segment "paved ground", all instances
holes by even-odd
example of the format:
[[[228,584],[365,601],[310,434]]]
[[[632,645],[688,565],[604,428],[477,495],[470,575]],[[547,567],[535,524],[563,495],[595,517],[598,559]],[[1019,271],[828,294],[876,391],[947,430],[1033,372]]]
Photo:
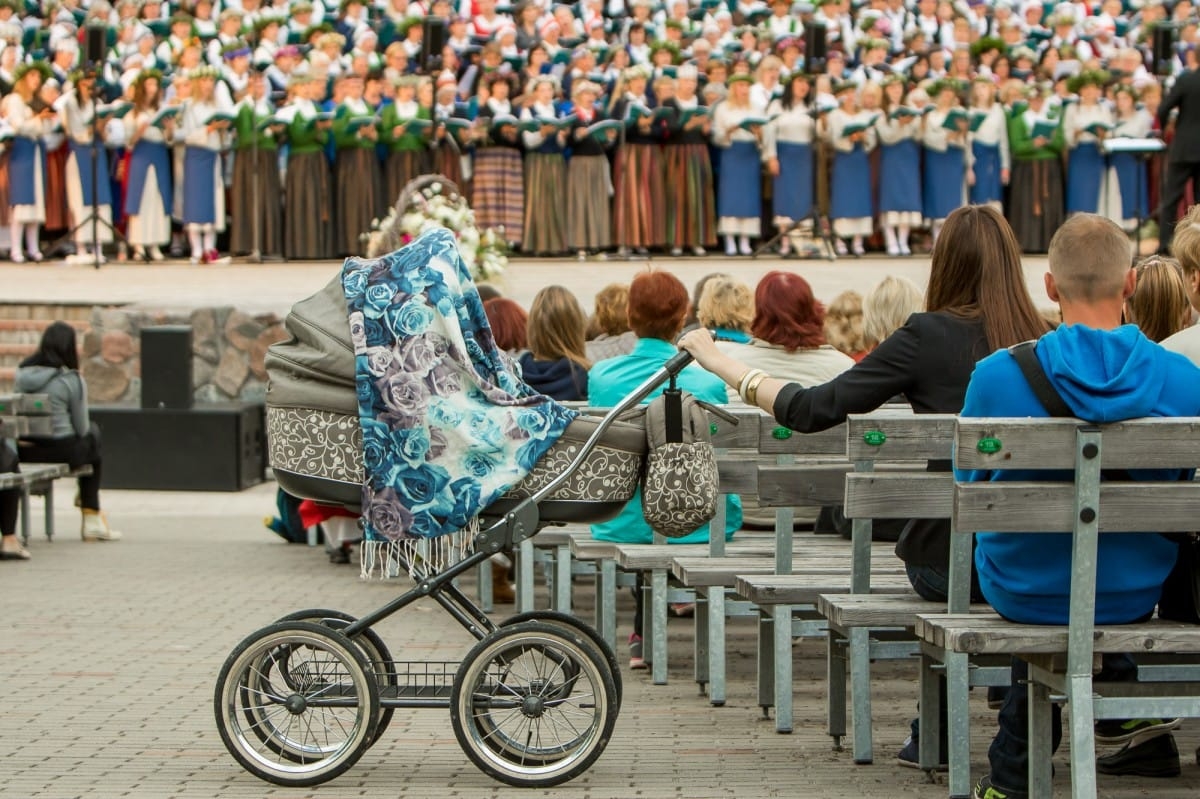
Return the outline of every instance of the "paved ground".
[[[0,563],[4,618],[0,625],[0,653],[7,696],[0,719],[5,756],[0,767],[0,797],[15,798],[206,797],[212,799],[387,797],[487,797],[552,796],[558,799],[622,799],[626,797],[945,797],[945,787],[892,762],[915,704],[915,669],[909,664],[880,665],[876,704],[877,764],[855,767],[848,752],[833,752],[823,732],[824,663],[821,648],[811,642],[797,649],[795,734],[778,736],[754,704],[752,625],[731,624],[731,680],[727,707],[711,709],[690,679],[690,622],[673,619],[671,684],[653,687],[644,673],[625,673],[625,702],[611,745],[591,770],[575,781],[550,791],[520,791],[495,784],[471,765],[455,742],[446,711],[400,711],[386,735],[353,769],[331,784],[311,789],[280,789],[245,774],[221,746],[211,713],[214,679],[225,656],[244,635],[292,610],[323,605],[361,615],[389,598],[396,588],[359,582],[353,567],[330,565],[319,550],[284,544],[261,527],[261,517],[273,507],[273,486],[264,485],[239,494],[107,492],[105,505],[128,538],[116,544],[83,544],[74,534],[78,521],[67,485],[57,492],[60,541],[33,540],[31,563]],[[457,659],[469,641],[437,608],[418,605],[378,628],[396,657],[420,660]],[[1104,779],[1102,797],[1194,797],[1200,789],[1200,771],[1190,755],[1200,743],[1200,725],[1192,724],[1176,736],[1186,754],[1183,778],[1170,781]],[[993,722],[980,696],[972,714],[973,750],[978,773]],[[1065,794],[1068,769],[1061,753],[1057,759],[1059,793]],[[619,632],[628,635],[629,606]],[[576,589],[587,606],[587,589]]]
[[[248,311],[286,312],[292,303],[316,291],[338,272],[337,262],[302,263],[234,264],[222,266],[192,266],[183,261],[155,265],[111,263],[98,270],[88,266],[53,263],[18,266],[4,263],[0,268],[3,279],[0,301],[49,300],[106,303],[139,303],[156,307],[191,307],[207,305],[234,305]],[[690,289],[700,277],[714,271],[729,271],[753,286],[762,274],[773,269],[793,270],[807,277],[819,299],[829,301],[847,287],[864,292],[888,274],[905,275],[923,288],[928,280],[928,257],[890,259],[885,257],[845,258],[836,261],[728,258],[655,258],[650,262],[679,276]],[[595,292],[609,282],[629,280],[647,265],[646,258],[633,261],[587,261],[539,259],[513,259],[499,284],[504,292],[528,307],[539,288],[558,282],[575,292],[585,307],[590,309]],[[1043,288],[1044,258],[1026,258],[1026,276],[1037,305],[1048,305]]]

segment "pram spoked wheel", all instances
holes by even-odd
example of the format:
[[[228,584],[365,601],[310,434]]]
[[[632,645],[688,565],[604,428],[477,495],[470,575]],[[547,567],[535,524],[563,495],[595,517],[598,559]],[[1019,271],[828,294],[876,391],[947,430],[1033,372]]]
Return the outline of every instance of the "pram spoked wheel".
[[[373,742],[380,712],[378,676],[362,649],[341,633],[322,624],[308,621],[284,621],[267,626],[244,639],[228,657],[217,679],[214,703],[218,729],[226,748],[243,767],[260,778],[280,785],[305,786],[326,782],[351,767]]]
[[[388,688],[397,685],[397,674],[394,661],[388,649],[378,634],[372,628],[366,628],[357,636],[350,640],[361,649],[376,673],[381,695],[386,694]],[[328,609],[306,609],[291,613],[280,618],[277,622],[298,621],[306,621],[318,623],[336,630],[341,630],[358,619],[354,616],[340,611]],[[370,745],[374,744],[387,729],[394,713],[394,707],[382,707]]]
[[[535,621],[564,627],[573,632],[583,634],[599,651],[607,662],[615,685],[618,711],[623,701],[623,682],[619,662],[612,648],[593,627],[572,615],[552,610],[536,610],[519,613],[506,618],[497,624],[502,628],[530,621]]]
[[[455,677],[450,700],[451,722],[461,747],[478,768],[498,780],[519,787],[545,787],[567,782],[587,770],[603,751],[612,733],[618,711],[617,693],[608,661],[586,636],[561,625],[532,621],[505,626],[478,642],[465,657]]]

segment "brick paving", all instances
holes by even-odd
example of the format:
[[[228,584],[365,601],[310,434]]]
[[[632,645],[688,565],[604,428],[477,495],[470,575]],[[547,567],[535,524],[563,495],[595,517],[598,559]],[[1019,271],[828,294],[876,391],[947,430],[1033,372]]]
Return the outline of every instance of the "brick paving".
[[[879,663],[876,699],[876,765],[855,766],[849,752],[833,752],[824,731],[824,664],[821,644],[811,641],[796,649],[796,733],[781,737],[756,706],[753,679],[754,627],[746,621],[731,622],[729,704],[711,708],[691,680],[691,622],[671,620],[671,684],[654,687],[645,672],[625,673],[625,699],[613,740],[590,771],[573,782],[547,791],[522,791],[497,784],[475,769],[458,747],[445,710],[398,711],[386,735],[348,773],[321,787],[289,790],[261,782],[239,768],[220,743],[211,711],[214,680],[224,658],[243,636],[292,610],[323,606],[360,614],[382,604],[397,588],[358,581],[355,567],[330,565],[320,550],[285,544],[261,527],[261,517],[273,509],[273,486],[268,484],[237,494],[106,492],[109,515],[127,536],[120,544],[83,544],[74,533],[78,518],[66,486],[57,493],[60,540],[33,539],[31,563],[0,563],[6,619],[0,627],[0,654],[8,696],[0,721],[6,756],[0,769],[0,797],[25,799],[210,797],[214,799],[386,797],[555,797],[561,799],[756,797],[945,797],[945,786],[892,762],[915,704],[915,666]],[[399,659],[439,660],[459,658],[470,641],[437,607],[422,603],[389,619],[377,629]],[[1200,769],[1192,762],[1200,727],[1192,721],[1176,737],[1185,755],[1183,778],[1165,781],[1102,779],[1102,797],[1194,797],[1200,789]],[[973,707],[973,750],[978,774],[993,722],[981,696]],[[1068,766],[1061,752],[1056,759],[1060,794],[1067,791]],[[631,609],[626,598],[618,634],[628,636]],[[582,614],[590,608],[589,587],[578,586]]]

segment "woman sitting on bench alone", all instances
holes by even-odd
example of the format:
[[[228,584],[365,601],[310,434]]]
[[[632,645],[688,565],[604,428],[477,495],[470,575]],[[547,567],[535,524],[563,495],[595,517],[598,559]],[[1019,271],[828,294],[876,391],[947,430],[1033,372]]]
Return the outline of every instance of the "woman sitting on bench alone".
[[[79,371],[75,329],[63,322],[55,322],[46,329],[36,352],[21,363],[16,373],[15,385],[18,392],[48,394],[52,426],[51,436],[23,438],[19,443],[20,460],[29,463],[67,463],[73,470],[90,465],[92,473],[79,476],[79,503],[82,509],[81,537],[86,541],[113,541],[122,538],[120,533],[111,529],[100,509],[99,490],[101,479],[101,445],[99,428],[88,417],[86,385]]]

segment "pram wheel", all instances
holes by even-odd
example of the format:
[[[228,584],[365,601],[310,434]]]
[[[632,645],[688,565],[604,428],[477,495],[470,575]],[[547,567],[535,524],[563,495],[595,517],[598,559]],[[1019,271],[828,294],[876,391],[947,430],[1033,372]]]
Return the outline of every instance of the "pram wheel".
[[[395,666],[392,656],[383,641],[373,629],[368,628],[350,640],[361,649],[376,673],[381,695],[388,688],[397,685],[398,680]],[[325,609],[306,609],[291,613],[279,619],[278,622],[295,621],[308,621],[318,623],[339,631],[358,619],[354,616],[340,611]],[[370,746],[377,742],[388,727],[394,713],[394,708],[382,707]]]
[[[352,766],[371,744],[380,712],[379,686],[375,672],[360,648],[343,634],[324,625],[306,621],[286,621],[273,624],[248,636],[230,654],[218,675],[214,703],[218,730],[227,749],[244,768],[263,780],[286,786],[306,786],[327,782]]]
[[[466,656],[456,674],[451,694],[451,721],[457,738],[466,755],[483,771],[497,780],[519,787],[547,787],[568,781],[587,770],[603,751],[612,733],[618,710],[616,688],[607,661],[584,634],[562,625],[532,621],[503,627],[477,643]]]
[[[614,683],[618,712],[623,701],[623,682],[619,662],[613,649],[594,628],[576,617],[566,613],[550,610],[536,610],[517,614],[499,622],[499,627],[503,628],[530,621],[535,621],[564,627],[573,632],[583,633],[607,661]]]

